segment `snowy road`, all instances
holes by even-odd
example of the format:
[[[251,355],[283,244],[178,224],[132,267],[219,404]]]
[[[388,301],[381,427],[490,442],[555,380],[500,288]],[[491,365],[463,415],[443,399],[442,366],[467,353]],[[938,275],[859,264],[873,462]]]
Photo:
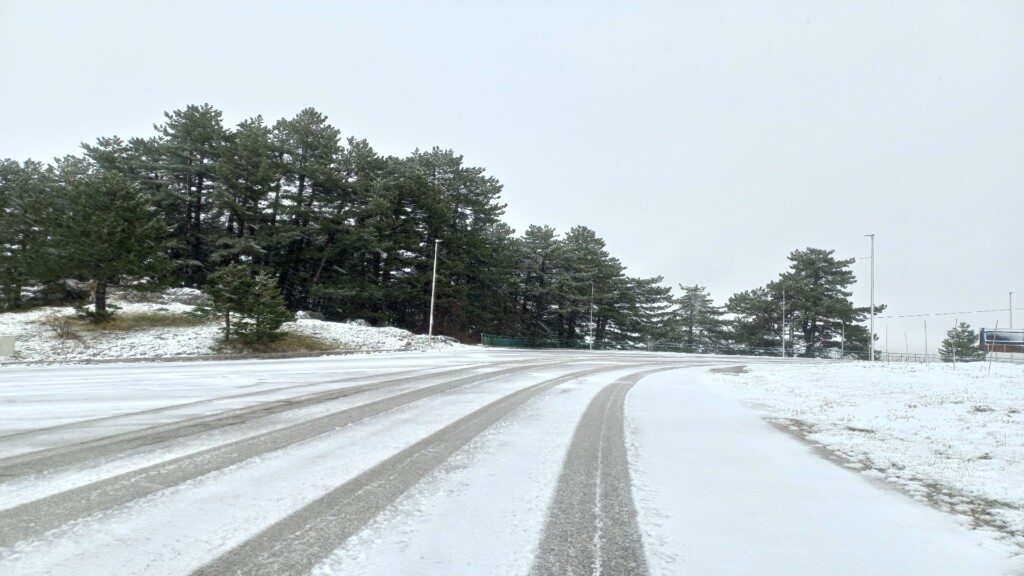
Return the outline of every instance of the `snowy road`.
[[[0,574],[538,574],[1013,574],[1022,567],[999,544],[944,515],[827,462],[797,440],[778,431],[702,376],[707,368],[732,362],[721,358],[673,355],[462,350],[445,352],[295,360],[58,367],[6,367],[0,371]]]

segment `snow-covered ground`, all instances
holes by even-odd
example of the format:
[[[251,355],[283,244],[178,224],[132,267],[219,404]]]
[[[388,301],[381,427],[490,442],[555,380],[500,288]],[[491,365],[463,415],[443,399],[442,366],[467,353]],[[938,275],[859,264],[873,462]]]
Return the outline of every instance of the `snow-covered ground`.
[[[313,574],[526,575],[531,569],[566,451],[587,405],[604,386],[624,375],[677,361],[682,368],[642,378],[625,397],[625,435],[638,520],[651,574],[781,575],[826,574],[1024,576],[1024,366],[971,364],[959,366],[780,361],[664,354],[502,350],[457,346],[423,352],[289,359],[83,365],[0,365],[0,459],[168,425],[390,379],[393,384],[309,404],[46,471],[0,481],[0,527],[6,511],[125,474],[421,389],[463,374],[504,374],[439,393],[224,467],[0,547],[0,574],[183,574],[196,569],[467,414],[554,377],[603,366],[609,369],[563,382],[525,403],[469,442],[394,501],[383,504],[376,518],[316,559]],[[747,361],[746,372],[709,372],[708,364]],[[389,341],[389,331],[340,325],[365,331],[362,342]],[[535,364],[517,373],[508,370],[522,361]]]
[[[1024,563],[1006,559],[1022,551],[988,531],[967,531],[951,517],[863,479],[815,455],[812,449],[766,423],[712,378],[674,374],[655,374],[631,392],[626,408],[634,489],[653,575],[697,574],[774,576],[824,574],[831,576],[890,575],[972,575],[1016,573],[1024,569]],[[816,367],[800,366],[782,370],[797,374]]]
[[[79,366],[0,366],[0,458],[77,440],[67,434],[109,434],[130,429],[416,372],[426,381],[403,384],[400,390],[418,388],[445,370],[522,360],[557,361],[521,374],[489,380],[405,406],[278,451],[269,452],[0,549],[0,574],[181,574],[193,571],[325,493],[469,412],[541,380],[570,372],[574,363],[609,365],[612,370],[562,383],[496,423],[429,474],[314,566],[312,574],[480,575],[529,573],[562,462],[576,423],[604,384],[638,369],[633,362],[672,360],[673,355],[611,355],[555,352],[529,353],[466,347],[441,351],[308,359]],[[995,366],[991,376],[974,366],[957,368],[807,363],[760,365],[754,358],[744,374],[713,373],[705,366],[659,373],[640,380],[626,397],[627,442],[640,527],[651,575],[699,574],[738,575],[846,574],[982,576],[1024,575],[1024,561],[1011,514],[999,529],[972,524],[972,517],[939,511],[925,492],[921,502],[886,487],[886,479],[925,477],[938,458],[917,455],[946,442],[987,451],[993,472],[976,466],[971,475],[949,474],[945,488],[952,493],[997,492],[1001,502],[1020,504],[1021,426],[1013,407],[1020,405],[1020,370]],[[399,390],[387,389],[365,398],[355,396],[100,461],[56,469],[43,476],[0,483],[0,521],[5,509],[158,462],[378,399]],[[797,433],[817,428],[812,440],[848,455],[866,454],[860,435],[892,439],[871,449],[871,461],[891,461],[902,474],[847,466],[816,453]],[[166,409],[43,435],[17,433],[112,415]],[[766,423],[762,417],[803,423],[789,434]],[[914,418],[890,419],[888,415],[916,410],[931,408]],[[1002,413],[979,427],[973,417]],[[973,488],[965,479],[988,479]]]
[[[53,319],[76,317],[73,307],[43,307],[22,312],[0,313],[0,336],[14,336],[17,340],[15,357],[0,357],[0,361],[62,362],[107,359],[203,356],[218,353],[216,347],[222,336],[220,322],[213,321],[197,326],[152,328],[115,331],[76,330],[74,338],[59,338],[50,326]],[[330,322],[307,318],[300,318],[283,326],[283,331],[315,337],[340,350],[363,351],[406,350],[421,350],[454,345],[450,339],[434,339],[432,343],[425,337],[397,328],[374,328],[353,323]],[[119,314],[156,313],[172,315],[188,314],[196,307],[192,304],[203,297],[200,292],[192,289],[171,289],[159,294],[145,295],[129,292],[118,292],[111,295],[110,302]]]
[[[716,373],[708,377],[757,409],[770,421],[819,447],[844,466],[867,477],[899,488],[912,498],[958,516],[980,530],[992,531],[1024,551],[1024,366],[999,363],[941,364],[822,363],[805,365],[751,364],[745,374]]]

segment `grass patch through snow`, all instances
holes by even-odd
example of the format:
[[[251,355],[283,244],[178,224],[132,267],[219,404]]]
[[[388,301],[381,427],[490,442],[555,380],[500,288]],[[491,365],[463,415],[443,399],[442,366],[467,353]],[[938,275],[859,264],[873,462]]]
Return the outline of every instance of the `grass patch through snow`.
[[[122,313],[117,312],[106,322],[95,323],[85,319],[76,318],[71,320],[75,329],[85,331],[126,331],[155,328],[175,328],[199,326],[206,324],[209,320],[199,317],[182,313],[152,312]]]
[[[282,338],[274,342],[255,344],[247,344],[236,338],[226,342],[222,341],[216,346],[219,352],[282,353],[324,352],[343,349],[337,345],[312,336],[290,333],[285,333]]]

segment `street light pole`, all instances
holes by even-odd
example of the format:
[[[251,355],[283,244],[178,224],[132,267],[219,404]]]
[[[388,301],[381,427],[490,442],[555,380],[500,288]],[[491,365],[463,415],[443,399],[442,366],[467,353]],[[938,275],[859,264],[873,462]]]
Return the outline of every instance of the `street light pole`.
[[[1009,329],[1012,330],[1013,328],[1013,296],[1014,292],[1010,290],[1009,295]]]
[[[780,323],[781,340],[782,348],[781,347],[783,359],[786,357],[785,336],[786,336],[785,331],[786,324],[785,319],[785,288],[783,285],[782,292],[782,315]]]
[[[435,250],[433,266],[432,288],[431,293],[430,311],[428,333],[428,339],[432,340],[434,320],[435,298],[437,273],[438,255],[439,245],[442,241],[439,239],[435,239]]]
[[[871,258],[870,301],[870,323],[869,346],[869,360],[873,362],[874,360],[874,350],[873,346],[874,334],[874,313],[875,309],[874,302],[874,270],[875,266],[874,255],[874,240],[875,234],[864,235],[871,238]]]
[[[590,310],[589,333],[589,349],[593,351],[594,339],[594,324],[593,320],[594,304],[594,285],[591,281],[591,293]]]

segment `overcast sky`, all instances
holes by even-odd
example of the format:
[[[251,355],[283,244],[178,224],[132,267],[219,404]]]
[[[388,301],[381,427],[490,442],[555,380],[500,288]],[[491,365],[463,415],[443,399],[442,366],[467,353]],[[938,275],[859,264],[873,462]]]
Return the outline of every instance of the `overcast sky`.
[[[596,230],[633,276],[664,276],[667,284],[705,284],[719,304],[738,291],[764,285],[786,269],[789,252],[808,247],[834,249],[838,258],[869,256],[869,233],[876,234],[876,302],[889,304],[888,316],[996,309],[1003,311],[958,316],[976,327],[1008,324],[1008,293],[1015,290],[1016,327],[1024,329],[1024,1],[911,2],[478,2],[35,1],[0,0],[0,158],[51,160],[101,136],[150,136],[164,112],[206,102],[222,110],[229,125],[260,113],[271,122],[312,105],[345,135],[366,138],[379,153],[404,156],[416,148],[449,147],[503,182],[508,222],[521,233],[529,224],[548,224],[562,231],[580,223]],[[888,324],[890,351],[923,350],[926,319],[932,353],[955,316],[878,319],[883,345]],[[870,260],[856,262],[855,303],[868,305]]]

